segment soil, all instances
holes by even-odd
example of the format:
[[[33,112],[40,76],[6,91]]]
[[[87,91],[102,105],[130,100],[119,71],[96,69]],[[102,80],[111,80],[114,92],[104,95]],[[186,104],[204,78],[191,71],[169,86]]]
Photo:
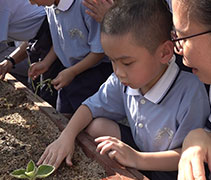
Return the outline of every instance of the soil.
[[[0,81],[0,180],[8,180],[15,179],[9,175],[13,170],[21,168],[26,168],[27,163],[31,160],[37,162],[39,158],[45,149],[48,144],[49,144],[59,136],[60,132],[56,125],[45,115],[40,111],[38,106],[28,99],[24,91],[19,90],[15,90],[13,86],[6,82]],[[58,170],[54,172],[51,176],[45,179],[54,180],[64,180],[68,179],[75,180],[84,180],[82,179],[91,180],[101,179],[107,176],[103,168],[96,162],[86,156],[78,145],[76,143],[76,149],[73,158],[73,165],[71,168],[64,163],[60,166]]]

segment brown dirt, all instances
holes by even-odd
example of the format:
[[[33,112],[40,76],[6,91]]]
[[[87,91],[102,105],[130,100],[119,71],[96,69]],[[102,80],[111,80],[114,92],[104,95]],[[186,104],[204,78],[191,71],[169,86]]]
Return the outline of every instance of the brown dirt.
[[[60,133],[59,129],[55,125],[48,117],[44,115],[34,103],[28,99],[24,91],[19,90],[15,90],[13,86],[9,83],[0,81],[0,180],[6,180],[15,179],[8,175],[14,170],[21,168],[25,168],[27,164],[31,159],[37,162],[47,145],[57,138]],[[84,180],[82,179],[91,180],[101,179],[106,177],[105,171],[99,164],[85,156],[80,147],[76,143],[76,150],[73,157],[73,162],[74,166],[68,167],[64,162],[59,169],[46,179],[53,180],[64,180],[68,179],[75,180]]]

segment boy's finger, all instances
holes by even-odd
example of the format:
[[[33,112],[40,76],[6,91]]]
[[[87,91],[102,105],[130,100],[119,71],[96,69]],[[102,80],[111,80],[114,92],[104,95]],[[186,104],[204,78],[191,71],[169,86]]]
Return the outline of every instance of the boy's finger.
[[[56,90],[60,90],[62,87],[60,83],[59,84],[55,84],[54,87]]]
[[[192,166],[192,170],[191,168],[193,175],[193,176],[195,179],[206,180],[205,176],[204,161],[200,158],[193,158],[191,162]]]
[[[100,143],[97,145],[96,151],[99,152],[100,152],[103,147],[107,144],[111,142],[109,141],[104,141]]]
[[[38,161],[37,164],[38,165],[42,164],[48,153],[48,149],[46,149]]]
[[[114,159],[117,153],[117,151],[115,150],[111,150],[108,154],[108,156],[112,159]]]
[[[98,143],[109,139],[111,137],[109,136],[100,136],[102,137],[95,138],[95,142],[99,142]]]
[[[56,78],[52,80],[51,83],[52,85],[56,85],[58,80],[56,79],[58,78]]]
[[[49,160],[48,164],[53,165],[55,164],[57,157],[54,153]]]
[[[31,78],[34,80],[38,77],[36,75]]]
[[[63,160],[59,155],[58,155],[55,161],[54,160],[54,164],[51,165],[53,166],[57,169],[60,165]]]
[[[69,155],[66,157],[66,163],[68,166],[72,166],[73,165],[71,160],[72,158],[71,154],[67,154]]]
[[[106,154],[104,153],[111,151],[109,150],[113,150],[113,144],[114,143],[110,142],[106,144],[101,148],[100,153],[101,155]]]
[[[46,157],[43,162],[43,164],[49,164],[50,160],[52,157],[52,153],[48,153]]]
[[[95,3],[91,0],[92,1],[88,0],[85,0],[82,2],[83,4],[84,5],[88,8],[92,8],[93,7],[93,3]]]

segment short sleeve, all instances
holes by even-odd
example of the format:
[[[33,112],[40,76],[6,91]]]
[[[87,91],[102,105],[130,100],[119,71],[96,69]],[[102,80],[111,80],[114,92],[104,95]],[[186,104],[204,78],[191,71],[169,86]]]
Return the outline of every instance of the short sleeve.
[[[0,28],[1,26],[0,35],[0,42],[2,41],[6,41],[8,38],[8,28],[9,24],[10,12],[8,10],[0,8]]]
[[[104,53],[104,51],[101,44],[100,35],[100,24],[93,19],[92,17],[85,13],[85,9],[83,11],[85,14],[84,15],[86,26],[88,30],[89,34],[88,35],[88,43],[90,47],[91,52],[96,53]]]
[[[123,100],[123,95],[122,90],[123,92],[123,87],[116,76],[113,73],[108,79],[100,88],[97,93],[96,93],[85,101],[83,104],[89,107],[90,111],[91,111],[94,118],[99,117],[103,117],[108,118],[114,120],[121,120],[126,117]]]

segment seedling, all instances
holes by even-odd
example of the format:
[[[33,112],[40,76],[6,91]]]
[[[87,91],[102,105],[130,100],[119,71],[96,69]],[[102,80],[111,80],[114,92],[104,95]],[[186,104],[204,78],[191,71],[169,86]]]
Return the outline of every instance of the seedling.
[[[30,78],[31,84],[34,91],[37,96],[38,89],[43,87],[43,85],[47,85],[47,87],[46,91],[49,90],[51,94],[52,96],[53,94],[53,92],[51,83],[51,79],[47,79],[43,81],[44,80],[42,80],[36,84],[36,88],[34,82],[32,79],[33,78]],[[28,55],[28,62],[29,66],[31,66],[31,62],[29,54]],[[41,60],[41,58],[39,58],[39,63]],[[30,49],[27,49],[27,53],[29,50]]]
[[[49,90],[52,96],[53,94],[53,92],[51,83],[51,79],[47,79],[43,81],[40,81],[39,84],[38,82],[36,87],[35,90],[35,94],[37,94],[38,90],[38,89],[43,87],[43,85],[47,85],[47,87],[46,91]]]
[[[2,102],[3,104],[2,105],[3,107],[6,106],[8,110],[14,105],[10,103],[9,103],[6,98],[2,97],[4,98],[0,98],[0,101],[4,101]],[[1,108],[1,104],[0,102],[0,106]]]
[[[19,169],[15,170],[11,173],[9,174],[12,176],[19,179],[23,179],[36,180],[38,178],[45,178],[52,174],[54,172],[55,168],[54,166],[48,165],[41,165],[37,168],[34,162],[32,160],[27,164],[27,168],[25,169]]]

